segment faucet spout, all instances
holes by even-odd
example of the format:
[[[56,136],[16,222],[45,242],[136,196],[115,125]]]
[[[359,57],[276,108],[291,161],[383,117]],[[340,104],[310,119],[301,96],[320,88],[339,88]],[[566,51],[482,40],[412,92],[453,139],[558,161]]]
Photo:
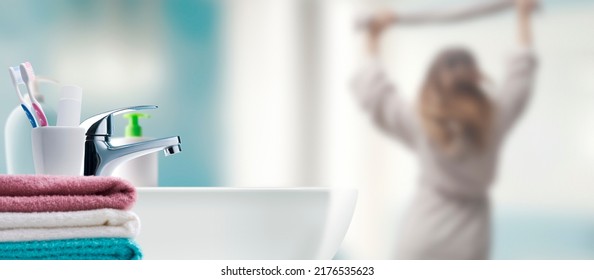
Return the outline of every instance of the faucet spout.
[[[110,143],[110,139],[112,132],[112,116],[132,111],[148,109],[157,109],[156,105],[145,105],[141,106],[126,107],[106,112],[92,117],[86,120],[80,125],[86,129],[86,134],[84,162],[84,176],[107,176],[111,175],[117,166],[124,162],[144,155],[163,150],[166,156],[181,152],[181,140],[179,136],[171,137],[118,146],[114,146]]]
[[[109,137],[89,136],[86,141],[85,164],[85,175],[108,176],[112,174],[116,167],[125,162],[138,157],[155,152],[162,151],[167,155],[173,154],[181,152],[181,140],[179,136],[150,140],[142,142],[118,146],[113,146],[109,141]]]

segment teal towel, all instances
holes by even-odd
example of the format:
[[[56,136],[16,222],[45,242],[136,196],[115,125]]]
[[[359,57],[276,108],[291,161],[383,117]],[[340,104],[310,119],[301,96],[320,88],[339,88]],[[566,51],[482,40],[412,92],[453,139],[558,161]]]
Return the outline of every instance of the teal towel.
[[[139,247],[133,240],[125,238],[89,238],[87,239],[71,239],[40,241],[12,242],[6,242],[0,243],[0,259],[23,260],[123,260],[135,260],[143,258]]]

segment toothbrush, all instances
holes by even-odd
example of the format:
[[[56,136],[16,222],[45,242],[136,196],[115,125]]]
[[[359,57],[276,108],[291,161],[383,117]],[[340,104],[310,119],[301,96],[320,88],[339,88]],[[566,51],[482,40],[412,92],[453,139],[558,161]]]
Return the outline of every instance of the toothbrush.
[[[32,104],[33,109],[35,113],[37,120],[40,126],[47,126],[48,122],[45,114],[41,106],[35,97],[35,74],[32,66],[30,62],[20,63],[20,69],[21,75],[27,87]]]
[[[18,97],[21,103],[21,106],[25,113],[33,128],[37,127],[37,123],[31,112],[31,111],[28,106],[28,103],[22,95],[22,94],[19,88],[19,85],[23,84],[24,85],[25,83],[22,78],[19,68],[20,67],[9,67],[9,73],[11,77],[12,82],[16,90],[17,94]]]

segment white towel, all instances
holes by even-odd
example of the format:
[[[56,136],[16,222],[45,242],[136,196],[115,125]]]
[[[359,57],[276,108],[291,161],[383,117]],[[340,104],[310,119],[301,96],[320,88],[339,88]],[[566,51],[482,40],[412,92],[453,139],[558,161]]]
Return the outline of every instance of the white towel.
[[[515,4],[515,0],[483,0],[481,1],[468,1],[468,3],[461,3],[458,5],[448,5],[428,10],[416,11],[406,11],[396,10],[398,21],[398,25],[413,25],[435,23],[456,22],[475,18],[499,12],[508,9],[513,8]],[[363,29],[368,28],[370,24],[375,11],[366,11],[359,16],[356,21],[356,27]],[[540,2],[541,1],[537,0],[535,6],[535,10],[539,10]]]
[[[10,212],[4,212],[0,213],[0,242],[30,241],[37,240],[50,240],[83,238],[115,237],[132,238],[138,235],[140,228],[140,221],[137,215],[132,212],[113,209],[97,209],[97,210],[61,212],[8,213]]]

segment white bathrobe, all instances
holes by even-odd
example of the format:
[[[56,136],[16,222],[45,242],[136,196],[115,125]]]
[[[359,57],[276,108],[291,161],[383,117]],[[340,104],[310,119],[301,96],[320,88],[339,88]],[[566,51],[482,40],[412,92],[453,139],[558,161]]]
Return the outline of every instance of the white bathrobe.
[[[493,88],[489,93],[494,109],[494,123],[492,137],[488,147],[482,153],[470,153],[466,156],[453,158],[442,154],[430,141],[421,124],[416,105],[404,102],[377,61],[370,61],[357,74],[354,81],[354,90],[358,100],[366,111],[370,113],[377,126],[403,143],[417,154],[420,166],[420,173],[417,191],[400,227],[396,251],[396,259],[485,259],[489,257],[490,237],[490,223],[489,188],[496,174],[499,151],[505,136],[522,112],[530,97],[536,66],[536,58],[531,49],[522,48],[512,51],[508,61],[502,86]]]

